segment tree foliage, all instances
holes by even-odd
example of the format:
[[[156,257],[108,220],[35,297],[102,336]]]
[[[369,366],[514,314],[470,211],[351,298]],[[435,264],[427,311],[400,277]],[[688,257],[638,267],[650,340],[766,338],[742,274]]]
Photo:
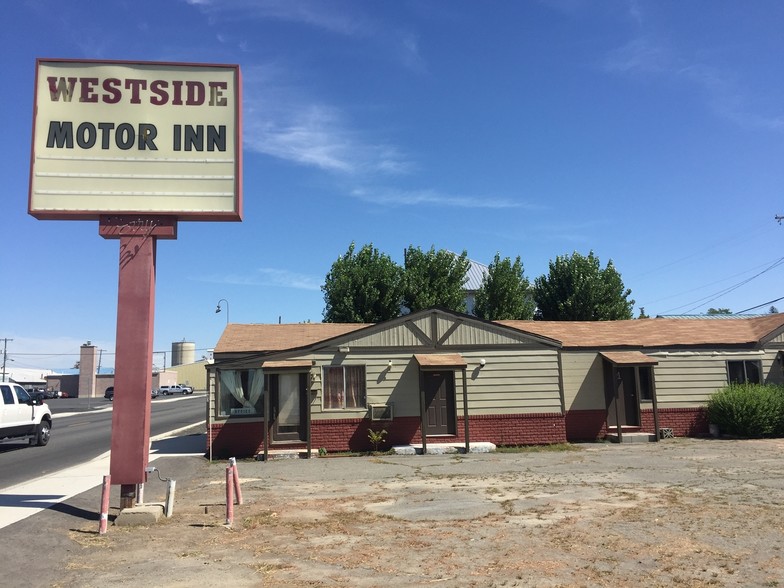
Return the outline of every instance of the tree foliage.
[[[372,244],[365,245],[355,254],[355,245],[352,241],[346,253],[335,261],[326,277],[322,289],[325,301],[324,322],[356,322],[373,323],[388,320],[400,315],[400,303],[402,295],[403,271],[388,255],[380,253]]]
[[[707,310],[707,315],[731,315],[732,313],[729,308],[714,308],[712,307]]]
[[[523,265],[519,256],[512,262],[509,257],[500,260],[500,256],[497,252],[493,261],[488,268],[488,272],[484,278],[481,286],[477,292],[474,312],[478,317],[488,320],[529,320],[533,318],[535,307],[530,281],[525,277]]]
[[[410,311],[414,312],[435,306],[439,306],[458,312],[466,312],[464,286],[467,279],[467,272],[470,265],[465,250],[458,256],[446,250],[437,250],[433,246],[427,253],[418,247],[409,246],[404,252],[404,286],[403,303]]]
[[[534,296],[537,306],[537,318],[544,320],[573,320],[594,321],[631,319],[634,301],[629,299],[632,290],[625,288],[619,273],[610,260],[604,270],[600,266],[600,261],[591,250],[587,257],[575,252],[570,256],[559,256],[549,263],[549,273],[535,279]]]

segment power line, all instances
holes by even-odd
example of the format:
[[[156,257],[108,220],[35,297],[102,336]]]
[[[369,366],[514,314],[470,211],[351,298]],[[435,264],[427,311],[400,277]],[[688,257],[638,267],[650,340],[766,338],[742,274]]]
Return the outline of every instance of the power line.
[[[751,307],[735,313],[733,314],[742,314],[749,311],[749,310],[753,310],[761,307],[769,305],[784,299],[784,297],[780,297],[780,298],[775,299],[758,305],[753,307]]]
[[[674,298],[709,287],[716,284],[720,284],[729,280],[746,274],[759,268],[768,266],[771,263],[775,263],[780,260],[768,261],[752,267],[748,269],[731,275],[690,289],[652,300],[645,301],[647,302],[641,306],[649,307],[658,302]]]
[[[762,275],[784,263],[784,257],[777,260],[765,269],[758,273],[736,284],[718,292],[709,295],[704,298],[664,311],[663,314],[667,314],[691,305],[695,304],[697,305],[684,312],[687,314],[702,306],[718,299],[727,294],[748,283],[754,279]]]

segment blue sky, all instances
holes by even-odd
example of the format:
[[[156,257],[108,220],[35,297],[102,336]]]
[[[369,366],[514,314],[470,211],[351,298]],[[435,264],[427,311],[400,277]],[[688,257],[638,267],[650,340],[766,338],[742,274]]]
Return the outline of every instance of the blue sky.
[[[243,75],[244,221],[239,223],[180,222],[178,240],[158,242],[155,351],[169,351],[174,341],[194,341],[199,356],[215,345],[226,323],[226,312],[214,313],[218,300],[227,299],[231,322],[321,321],[324,304],[320,286],[333,261],[352,243],[371,243],[400,263],[407,245],[463,251],[479,262],[520,255],[530,280],[544,273],[555,256],[593,250],[604,264],[612,258],[637,304],[649,314],[701,313],[713,306],[739,311],[782,297],[784,228],[773,219],[784,212],[784,35],[784,4],[777,1],[532,0],[527,2],[423,1],[161,0],[89,1],[20,0],[5,6],[2,63],[3,196],[0,200],[3,236],[0,258],[5,284],[0,295],[0,339],[9,337],[8,352],[16,367],[69,368],[88,339],[105,351],[104,366],[114,362],[119,243],[100,238],[96,221],[39,221],[26,214],[35,58],[139,60],[239,64]]]

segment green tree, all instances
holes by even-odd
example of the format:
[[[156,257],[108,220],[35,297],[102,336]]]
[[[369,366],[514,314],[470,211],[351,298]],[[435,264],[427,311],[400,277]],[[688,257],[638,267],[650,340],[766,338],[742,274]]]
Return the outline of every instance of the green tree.
[[[632,290],[625,288],[620,275],[610,260],[603,270],[598,259],[591,250],[587,257],[575,252],[570,256],[559,256],[549,263],[549,273],[535,279],[534,296],[537,306],[537,318],[544,320],[573,320],[594,321],[631,319],[634,301],[629,299]]]
[[[404,252],[405,268],[403,304],[412,312],[436,306],[440,306],[454,311],[465,312],[465,298],[464,285],[467,280],[467,272],[470,264],[465,250],[458,256],[444,249],[436,251],[433,246],[427,253],[418,247],[409,246]]]
[[[730,315],[732,314],[729,308],[712,308],[712,307],[707,310],[707,315]]]
[[[474,312],[478,317],[489,320],[529,320],[533,318],[535,308],[530,281],[525,277],[523,265],[518,255],[513,264],[509,257],[500,260],[500,256],[497,252],[493,261],[488,267],[488,272],[483,279],[482,285],[477,292]]]
[[[371,244],[365,245],[355,254],[355,245],[352,241],[346,253],[335,261],[326,277],[322,289],[325,301],[324,322],[357,322],[372,323],[384,321],[399,316],[402,293],[402,284],[403,270],[387,254],[382,254]]]

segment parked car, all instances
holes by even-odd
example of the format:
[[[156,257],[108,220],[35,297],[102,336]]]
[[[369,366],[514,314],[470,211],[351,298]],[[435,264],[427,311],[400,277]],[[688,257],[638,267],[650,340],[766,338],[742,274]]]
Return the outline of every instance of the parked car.
[[[103,397],[109,400],[113,400],[114,392],[114,388],[115,387],[111,386],[107,388]],[[154,389],[151,392],[151,398],[157,398],[158,396],[158,391]]]
[[[45,391],[41,390],[32,390],[28,392],[31,399],[44,401],[47,397]]]
[[[26,390],[17,384],[2,382],[0,386],[0,392],[2,396],[2,404],[0,404],[0,439],[13,438],[28,439],[31,445],[43,446],[47,444],[50,437],[52,425],[52,414],[47,404],[40,399],[33,399]]]

